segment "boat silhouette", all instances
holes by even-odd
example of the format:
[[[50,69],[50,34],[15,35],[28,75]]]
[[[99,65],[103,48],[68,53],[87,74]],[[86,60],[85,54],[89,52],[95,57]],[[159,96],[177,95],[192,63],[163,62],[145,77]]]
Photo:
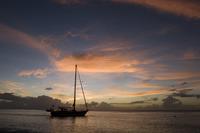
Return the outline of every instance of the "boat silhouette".
[[[86,100],[84,92],[82,83],[79,72],[78,71],[77,65],[75,65],[75,74],[74,89],[74,95],[73,108],[71,109],[63,107],[60,107],[56,109],[53,108],[55,107],[45,110],[48,112],[50,112],[51,116],[56,117],[66,117],[70,116],[74,117],[79,116],[85,116],[88,111],[87,103]],[[76,84],[77,79],[77,75],[78,75],[78,79],[79,79],[82,92],[85,104],[85,108],[87,109],[84,110],[76,110],[76,96],[77,82]]]

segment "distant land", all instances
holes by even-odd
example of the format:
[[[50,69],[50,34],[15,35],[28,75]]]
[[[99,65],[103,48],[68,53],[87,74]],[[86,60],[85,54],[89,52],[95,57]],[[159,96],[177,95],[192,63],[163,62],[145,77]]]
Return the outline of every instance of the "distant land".
[[[138,102],[124,103],[112,103],[100,102],[100,103],[92,101],[93,102],[88,103],[89,110],[96,111],[143,111],[172,111],[176,112],[195,111],[200,111],[200,106],[184,105],[180,104],[182,103],[177,102],[175,98],[169,96],[163,100],[163,104],[161,105],[152,105],[141,107],[131,107],[133,106],[128,107],[124,107],[116,106],[118,104],[126,104],[131,105]],[[0,109],[32,109],[45,110],[52,106],[53,105],[59,107],[57,106],[71,107],[71,104],[67,102],[68,103],[64,103],[60,101],[62,100],[51,98],[53,97],[46,96],[44,95],[36,97],[26,97],[16,96],[15,94],[11,93],[0,93]],[[78,105],[77,104],[78,108],[83,108],[83,105]]]

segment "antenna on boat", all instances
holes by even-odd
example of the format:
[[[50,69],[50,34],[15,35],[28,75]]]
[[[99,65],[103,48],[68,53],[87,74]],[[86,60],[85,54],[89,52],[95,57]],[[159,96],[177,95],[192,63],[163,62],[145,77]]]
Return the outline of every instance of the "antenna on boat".
[[[75,65],[75,75],[74,88],[74,97],[73,110],[75,111],[76,97],[76,85],[77,71],[77,65]]]

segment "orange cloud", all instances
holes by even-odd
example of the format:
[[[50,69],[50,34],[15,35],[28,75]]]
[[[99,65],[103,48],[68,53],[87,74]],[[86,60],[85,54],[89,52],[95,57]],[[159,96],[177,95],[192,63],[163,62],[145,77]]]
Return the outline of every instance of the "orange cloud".
[[[145,6],[150,7],[157,9],[161,11],[172,13],[178,15],[185,16],[191,18],[200,18],[200,2],[196,0],[111,0],[114,2],[124,3],[133,4],[137,4]]]
[[[147,83],[139,82],[140,83],[136,83],[129,85],[130,87],[139,89],[150,88],[155,88],[153,89],[157,88],[161,88],[162,86],[155,84],[151,83]]]
[[[130,72],[135,73],[144,70],[136,65],[146,64],[150,64],[154,62],[154,60],[148,58],[141,60],[137,57],[140,55],[143,56],[143,52],[141,51],[134,51],[133,49],[134,45],[129,43],[125,41],[118,41],[114,40],[116,41],[104,41],[93,46],[89,48],[83,52],[78,54],[75,54],[67,55],[60,59],[54,60],[53,65],[54,63],[55,67],[58,71],[67,72],[74,71],[74,64],[78,64],[80,72],[99,72],[108,73],[117,72],[115,73],[124,72]]]
[[[141,92],[134,92],[134,90],[127,90],[126,88],[112,87],[110,88],[106,88],[101,90],[95,91],[88,91],[88,89],[87,88],[86,94],[87,100],[90,101],[109,101],[110,97],[111,98],[115,99],[115,102],[130,102],[130,101],[134,96],[135,98],[140,97],[154,95],[167,94],[171,93],[168,88],[164,89],[165,88],[159,89],[149,90]]]
[[[183,58],[183,59],[187,60],[200,59],[200,55],[199,52],[194,51],[190,50],[192,51],[188,51],[184,53]]]
[[[50,74],[50,70],[46,68],[45,69],[41,69],[27,70],[23,70],[18,73],[18,76],[24,77],[28,77],[33,76],[37,78],[45,78],[46,77],[49,72]]]
[[[60,55],[60,50],[54,47],[49,43],[46,42],[42,39],[40,39],[36,37],[34,37],[26,33],[15,29],[5,25],[1,24],[0,25],[0,39],[4,40],[5,41],[12,42],[25,45],[31,48],[32,48],[36,49],[49,56],[54,57],[59,57]]]
[[[60,59],[54,60],[53,64],[58,71],[66,72],[70,72],[74,71],[74,64],[78,64],[80,66],[79,69],[82,72],[91,72],[114,73],[121,73],[125,72],[134,73],[134,76],[142,79],[165,80],[176,80],[200,77],[200,73],[198,72],[186,71],[179,71],[172,69],[170,69],[168,65],[158,63],[156,58],[153,59],[148,57],[148,51],[134,51],[134,45],[121,41],[115,42],[117,41],[110,41],[112,42],[107,41],[109,42],[104,42],[101,44],[99,44],[89,48],[88,50],[83,53],[77,54],[67,55]],[[141,84],[137,86],[140,87],[149,87],[157,88],[160,86],[149,85],[151,84]]]
[[[152,90],[143,92],[135,93],[127,93],[127,95],[135,97],[142,96],[153,95],[164,94],[169,93],[169,90],[165,89],[158,89],[156,90]]]
[[[133,66],[139,63],[137,60],[131,59],[127,59],[124,57],[116,55],[99,55],[91,54],[87,53],[86,55],[73,55],[65,56],[63,59],[55,61],[55,65],[57,69],[57,70],[65,72],[74,71],[73,68],[74,68],[74,64],[78,64],[80,67],[80,69],[78,69],[82,72],[135,72],[139,70],[140,69]]]
[[[189,72],[185,71],[187,72],[161,72],[156,74],[152,74],[153,78],[152,76],[152,79],[157,80],[178,80],[185,79],[194,78],[198,78],[200,77],[200,73],[198,72]]]

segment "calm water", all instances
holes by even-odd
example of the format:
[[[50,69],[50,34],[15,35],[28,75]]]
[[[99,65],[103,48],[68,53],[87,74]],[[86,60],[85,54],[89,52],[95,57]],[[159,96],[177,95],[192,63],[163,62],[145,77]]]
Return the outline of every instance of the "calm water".
[[[49,114],[43,111],[33,110],[0,110],[0,132],[2,133],[6,132],[33,133],[77,133],[130,133],[189,133],[200,133],[200,113],[194,112],[195,113],[188,112],[190,113],[177,113],[155,112],[133,112],[129,113],[119,112],[100,112],[90,111],[86,117],[82,117],[72,118],[71,117],[65,118],[53,118],[49,117]]]

